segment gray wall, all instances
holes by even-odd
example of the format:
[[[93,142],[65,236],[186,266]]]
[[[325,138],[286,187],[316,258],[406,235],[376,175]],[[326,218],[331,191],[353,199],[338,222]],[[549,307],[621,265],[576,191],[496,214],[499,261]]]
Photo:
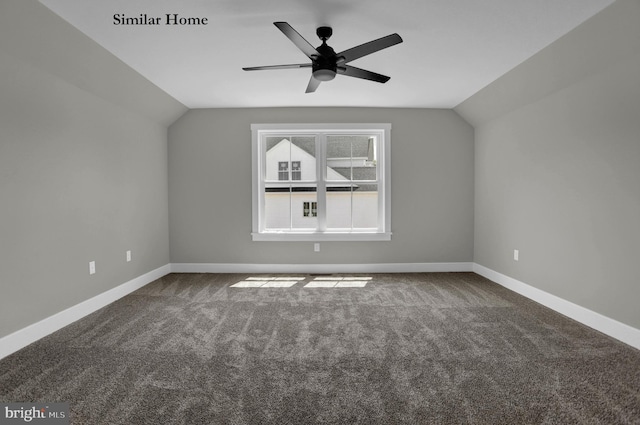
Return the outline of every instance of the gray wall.
[[[185,108],[34,0],[2,0],[0,7],[0,338],[163,265],[169,262],[167,196],[167,125],[184,112]],[[97,261],[97,274],[88,276],[89,260]],[[133,262],[125,262],[125,250],[133,250]]]
[[[640,329],[640,281],[636,264],[640,259],[640,24],[640,2],[632,0],[617,2],[462,104],[456,110],[475,126],[475,262],[634,327]],[[520,249],[520,261],[513,261],[513,249]]]
[[[278,264],[458,262],[472,262],[473,232],[473,129],[452,110],[352,108],[266,108],[262,109],[213,109],[191,110],[169,128],[169,201],[171,262],[176,263],[274,263]],[[314,253],[312,242],[251,242],[251,123],[294,123],[299,122],[391,122],[392,242],[322,242],[320,253]]]

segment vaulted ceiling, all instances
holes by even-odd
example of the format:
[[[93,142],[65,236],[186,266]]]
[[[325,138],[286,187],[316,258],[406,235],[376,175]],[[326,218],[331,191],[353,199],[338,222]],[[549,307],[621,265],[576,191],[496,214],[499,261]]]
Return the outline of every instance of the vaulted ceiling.
[[[609,5],[614,0],[393,0],[242,0],[40,0],[44,4],[166,92],[190,108],[294,106],[351,106],[452,108]],[[314,46],[321,44],[315,33],[316,27],[325,25],[333,27],[333,35],[328,43],[338,52],[392,33],[399,33],[405,42],[354,61],[352,65],[390,76],[390,80],[384,84],[338,75],[335,80],[321,84],[316,93],[304,94],[311,72],[309,68],[245,72],[242,67],[308,62],[308,58],[272,24],[276,21],[286,21]],[[206,20],[206,25],[166,25],[166,14]],[[159,18],[157,25],[121,25],[116,16]]]

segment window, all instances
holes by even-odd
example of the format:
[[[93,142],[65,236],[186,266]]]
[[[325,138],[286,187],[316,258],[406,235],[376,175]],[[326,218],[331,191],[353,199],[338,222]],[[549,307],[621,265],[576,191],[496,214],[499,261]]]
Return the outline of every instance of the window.
[[[294,180],[301,180],[301,161],[292,161],[292,165],[291,169],[292,171],[292,175],[291,179]]]
[[[288,162],[284,161],[280,161],[279,163],[278,161],[278,180],[284,181],[289,180],[288,166]]]
[[[390,177],[389,173],[390,151],[390,124],[252,124],[253,185],[253,211],[252,240],[289,241],[317,241],[390,240]]]
[[[317,202],[303,202],[303,217],[317,217]]]

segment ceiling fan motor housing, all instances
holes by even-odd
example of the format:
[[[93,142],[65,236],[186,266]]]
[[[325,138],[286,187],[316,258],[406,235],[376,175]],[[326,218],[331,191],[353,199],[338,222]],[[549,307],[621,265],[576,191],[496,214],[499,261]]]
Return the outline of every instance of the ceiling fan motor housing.
[[[320,81],[329,81],[335,78],[337,70],[337,56],[334,50],[326,44],[325,40],[323,40],[323,44],[315,48],[320,55],[312,59],[312,73],[314,78]]]

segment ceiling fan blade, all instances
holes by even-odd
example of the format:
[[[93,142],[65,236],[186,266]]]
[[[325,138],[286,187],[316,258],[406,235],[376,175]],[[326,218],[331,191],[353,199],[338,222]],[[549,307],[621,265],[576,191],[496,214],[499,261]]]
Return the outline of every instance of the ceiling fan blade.
[[[312,76],[311,77],[305,93],[310,93],[315,92],[319,85],[320,85],[321,81],[316,79]]]
[[[312,56],[319,56],[319,54],[315,48],[305,39],[292,27],[286,22],[274,22],[274,25],[280,29],[307,57],[312,58]]]
[[[344,65],[344,70],[339,67],[338,72],[343,75],[358,78],[365,79],[381,83],[387,82],[390,78],[390,77],[352,66],[348,65]]]
[[[380,38],[346,50],[337,54],[338,57],[344,57],[343,64],[378,51],[400,43],[404,40],[396,33],[384,37]]]
[[[303,64],[296,64],[276,65],[264,66],[250,67],[246,67],[242,68],[243,70],[248,71],[263,70],[284,69],[288,69],[303,68],[312,67],[312,63],[305,63]]]

